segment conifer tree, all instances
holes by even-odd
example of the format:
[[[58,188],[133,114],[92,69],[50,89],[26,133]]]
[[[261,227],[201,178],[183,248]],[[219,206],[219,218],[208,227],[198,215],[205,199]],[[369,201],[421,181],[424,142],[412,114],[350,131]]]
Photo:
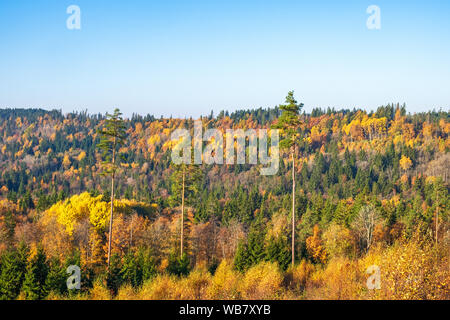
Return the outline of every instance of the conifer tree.
[[[292,256],[292,266],[294,266],[295,260],[295,160],[296,148],[298,144],[300,135],[299,132],[299,127],[301,123],[300,117],[300,112],[304,104],[298,104],[294,97],[294,92],[290,91],[286,98],[285,105],[280,105],[279,107],[282,111],[282,113],[277,124],[272,127],[281,130],[282,139],[280,142],[280,148],[289,150],[291,156],[292,166],[292,239],[292,246],[291,250]]]
[[[132,252],[129,252],[125,255],[121,271],[121,276],[123,281],[128,283],[132,285],[132,286],[136,288],[142,284],[142,265],[140,265],[138,260]]]
[[[117,107],[112,115],[107,113],[106,118],[105,127],[99,131],[102,137],[98,146],[103,152],[104,161],[103,162],[104,167],[103,174],[111,177],[111,204],[109,228],[108,247],[108,259],[107,257],[108,270],[110,265],[112,233],[114,203],[114,185],[116,173],[120,163],[120,159],[124,159],[119,153],[119,149],[125,142],[126,137],[125,124],[120,111]]]
[[[49,271],[46,279],[45,286],[48,293],[52,292],[52,291],[58,294],[64,294],[67,290],[67,286],[66,282],[67,278],[67,275],[60,261],[56,258],[53,258],[48,261],[49,267]]]
[[[42,248],[38,248],[38,250],[36,254],[30,262],[28,263],[27,270],[23,284],[22,289],[25,295],[25,298],[29,300],[42,300],[47,296],[47,292],[46,281],[48,273],[48,267],[45,254]]]
[[[241,240],[238,245],[234,259],[234,265],[237,270],[241,272],[243,272],[247,270],[251,265],[248,248],[247,242],[243,240]]]
[[[180,248],[180,258],[183,259],[184,255],[184,227],[185,205],[191,203],[195,200],[195,196],[199,191],[202,174],[200,167],[196,165],[182,164],[174,165],[174,170],[171,177],[172,185],[172,194],[170,200],[173,206],[181,204],[181,215]]]
[[[121,269],[120,265],[121,261],[120,257],[116,253],[111,256],[110,266],[108,270],[107,278],[106,283],[107,283],[107,287],[111,292],[113,295],[117,294],[118,290],[122,284]]]
[[[28,248],[25,244],[21,243],[18,249],[12,249],[5,252],[2,256],[1,262],[0,287],[0,300],[13,300],[19,295],[25,276],[28,254]]]
[[[270,237],[265,251],[266,260],[273,262],[277,262],[280,267],[285,271],[289,266],[290,260],[290,256],[289,243],[287,238],[281,235],[277,238],[273,237]]]

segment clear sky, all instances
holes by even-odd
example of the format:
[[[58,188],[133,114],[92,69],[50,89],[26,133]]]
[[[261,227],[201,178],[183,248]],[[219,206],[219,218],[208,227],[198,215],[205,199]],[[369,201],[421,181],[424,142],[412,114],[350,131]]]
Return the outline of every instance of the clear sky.
[[[225,1],[79,0],[0,0],[0,107],[34,107],[61,109],[65,112],[87,109],[89,113],[106,112],[118,106],[128,116],[134,113],[182,117],[243,108],[272,107],[283,102],[287,92],[292,89],[308,111],[315,107],[324,107],[373,109],[391,102],[405,102],[410,113],[435,109],[450,110],[450,0],[426,0],[316,1],[260,1],[230,0]],[[81,8],[81,30],[70,30],[66,28],[67,7],[74,4]],[[370,15],[365,11],[369,5],[377,5],[381,10],[381,30],[369,30],[365,24]]]

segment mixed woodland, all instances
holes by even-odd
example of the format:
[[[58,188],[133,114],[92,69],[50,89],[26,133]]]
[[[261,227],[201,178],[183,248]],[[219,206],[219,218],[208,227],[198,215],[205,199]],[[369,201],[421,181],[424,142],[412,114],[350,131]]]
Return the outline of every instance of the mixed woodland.
[[[282,148],[278,174],[271,176],[260,175],[260,165],[240,164],[175,166],[171,159],[171,133],[178,128],[194,129],[194,118],[180,119],[135,115],[122,121],[122,143],[116,146],[118,158],[113,170],[106,170],[108,159],[105,154],[103,130],[112,116],[79,112],[65,114],[58,110],[26,109],[0,109],[0,299],[446,299],[450,299],[450,200],[449,196],[450,162],[450,115],[446,110],[409,114],[405,105],[389,104],[371,112],[361,110],[314,109],[309,113],[299,108],[292,130],[296,148]],[[273,129],[279,126],[287,109],[280,106],[207,115],[200,118],[204,129]],[[81,267],[81,290],[67,290],[67,269],[71,264]],[[368,267],[379,266],[380,286],[374,290],[367,287]],[[295,177],[294,206],[292,196],[292,169]],[[111,189],[112,171],[115,189]]]

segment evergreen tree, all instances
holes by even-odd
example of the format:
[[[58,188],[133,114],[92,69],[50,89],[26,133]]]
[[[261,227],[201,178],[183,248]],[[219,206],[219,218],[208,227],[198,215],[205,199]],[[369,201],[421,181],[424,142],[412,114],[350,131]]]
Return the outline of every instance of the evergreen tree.
[[[171,178],[172,186],[172,195],[170,199],[172,205],[176,205],[181,204],[181,216],[180,249],[180,254],[181,260],[183,260],[184,252],[184,223],[185,219],[184,214],[185,205],[194,202],[195,196],[198,192],[200,187],[200,182],[202,178],[202,173],[200,167],[196,165],[189,165],[182,163],[184,164],[175,165]]]
[[[123,281],[128,283],[132,285],[132,286],[136,288],[142,284],[143,275],[142,270],[142,266],[140,265],[138,260],[132,252],[129,252],[124,258],[124,260],[121,271],[121,277]]]
[[[290,91],[287,96],[285,105],[281,105],[278,107],[282,110],[282,114],[278,120],[278,123],[272,127],[282,131],[282,139],[280,142],[280,148],[290,150],[290,152],[292,163],[292,247],[291,251],[292,257],[292,266],[294,266],[295,258],[295,160],[296,148],[299,138],[299,126],[301,123],[299,115],[304,104],[298,104],[294,97],[294,92]]]
[[[12,249],[5,252],[2,256],[1,262],[0,287],[0,300],[13,300],[19,295],[25,275],[28,255],[28,248],[22,243],[18,249]]]
[[[148,250],[140,249],[138,253],[139,260],[142,267],[142,282],[146,281],[153,278],[157,273],[157,262],[155,258],[152,253]]]
[[[48,267],[45,254],[42,248],[38,248],[38,250],[36,254],[33,258],[28,264],[26,273],[22,288],[26,299],[31,300],[40,300],[44,299],[47,295],[47,290],[46,281],[48,273]]]
[[[167,269],[170,274],[173,274],[179,276],[184,275],[188,275],[190,271],[190,261],[187,255],[184,253],[182,257],[177,256],[175,252],[172,252],[169,257],[169,261]]]
[[[107,287],[111,292],[114,295],[116,295],[122,283],[122,278],[121,269],[120,262],[121,264],[120,258],[117,254],[113,254],[111,257],[111,261],[110,266],[108,270],[107,279],[106,281]]]
[[[122,114],[117,107],[112,115],[107,113],[105,127],[99,131],[102,137],[101,141],[97,146],[103,151],[104,163],[103,161],[104,169],[103,174],[111,177],[111,205],[109,229],[108,248],[108,256],[107,261],[109,270],[110,263],[113,219],[114,203],[114,185],[116,172],[123,157],[118,152],[120,148],[125,142],[126,136],[124,120],[122,118]]]
[[[64,294],[67,290],[67,285],[66,281],[67,279],[67,275],[59,260],[56,258],[52,258],[49,262],[49,271],[46,280],[45,286],[48,293],[52,292],[52,291],[58,294]]]
[[[238,245],[234,259],[234,265],[237,270],[241,272],[245,271],[251,266],[251,262],[247,244],[244,240],[241,240]]]
[[[290,256],[289,243],[287,238],[282,236],[277,237],[279,238],[271,237],[268,242],[265,252],[266,260],[273,262],[277,262],[280,267],[286,271],[289,266],[290,260]]]

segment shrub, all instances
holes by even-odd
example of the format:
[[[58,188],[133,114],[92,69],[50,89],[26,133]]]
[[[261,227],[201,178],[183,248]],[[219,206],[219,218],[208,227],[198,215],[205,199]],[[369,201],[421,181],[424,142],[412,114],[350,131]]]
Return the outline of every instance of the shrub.
[[[175,299],[174,297],[174,293],[176,290],[176,284],[175,277],[165,274],[159,275],[152,279],[144,283],[141,289],[138,294],[138,299],[143,300],[171,300]]]
[[[279,267],[276,263],[262,262],[250,268],[245,274],[242,281],[239,286],[239,291],[243,299],[253,300],[274,299],[278,298],[281,292],[283,279]]]
[[[215,272],[214,276],[212,277],[210,286],[208,287],[207,294],[209,298],[222,300],[235,299],[239,299],[238,286],[241,276],[241,275],[233,270],[233,266],[231,262],[227,260],[223,260],[218,267]]]

